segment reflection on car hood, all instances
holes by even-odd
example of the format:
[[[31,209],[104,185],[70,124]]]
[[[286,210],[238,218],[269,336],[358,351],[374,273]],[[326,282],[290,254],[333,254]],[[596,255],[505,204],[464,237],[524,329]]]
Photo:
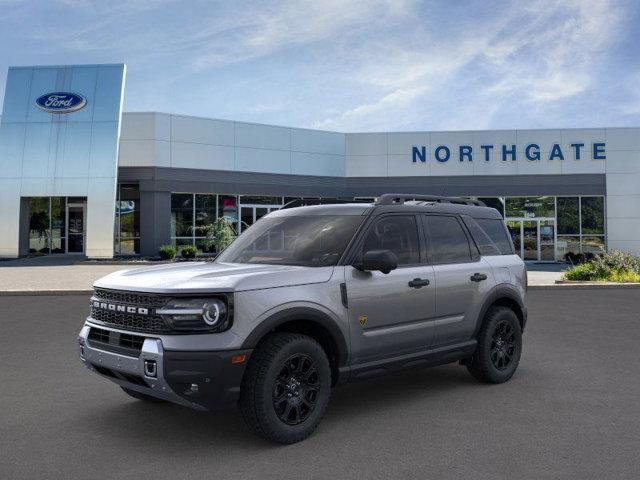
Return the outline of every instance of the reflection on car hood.
[[[330,279],[334,267],[314,267],[271,265],[201,262],[186,262],[183,263],[149,266],[114,272],[94,282],[94,286],[101,288],[159,293],[182,293],[243,291],[326,282]]]

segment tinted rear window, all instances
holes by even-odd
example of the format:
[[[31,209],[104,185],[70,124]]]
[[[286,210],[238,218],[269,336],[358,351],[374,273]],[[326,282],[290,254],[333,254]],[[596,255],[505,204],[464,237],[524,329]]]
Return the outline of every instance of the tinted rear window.
[[[505,255],[509,255],[514,253],[512,244],[505,227],[503,219],[473,219],[496,246],[501,254]]]

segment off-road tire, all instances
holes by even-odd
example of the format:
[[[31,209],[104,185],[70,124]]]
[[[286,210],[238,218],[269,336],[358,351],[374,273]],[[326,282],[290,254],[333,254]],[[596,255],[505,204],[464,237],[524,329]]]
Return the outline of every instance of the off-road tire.
[[[522,351],[522,333],[520,323],[514,311],[506,307],[490,307],[486,314],[477,338],[478,344],[476,351],[467,364],[467,368],[473,377],[482,382],[496,384],[508,381],[513,375],[517,369]],[[512,338],[513,349],[503,348],[507,342],[502,338]],[[505,356],[509,356],[509,362],[505,364]]]
[[[301,441],[311,435],[322,419],[329,401],[331,390],[331,370],[327,356],[320,344],[310,337],[294,333],[276,332],[265,337],[256,348],[251,356],[242,380],[239,406],[243,417],[249,429],[259,437],[283,444],[290,444]],[[293,382],[293,394],[289,395],[290,390],[285,389],[283,398],[283,379],[300,375],[299,380],[307,376],[291,366],[296,357],[302,359],[307,373],[313,367],[308,381],[303,379],[302,386],[298,387]],[[296,424],[287,424],[283,418],[285,411],[294,414],[294,420],[305,418]],[[303,402],[294,408],[303,412],[308,416],[296,415],[289,403],[294,401]],[[309,407],[311,397],[316,398],[312,408]],[[295,397],[297,392],[297,398],[290,400],[286,397]],[[275,411],[284,404],[280,412]]]
[[[130,396],[136,399],[146,401],[157,403],[163,402],[164,400],[139,392],[123,387],[121,387],[124,392]]]

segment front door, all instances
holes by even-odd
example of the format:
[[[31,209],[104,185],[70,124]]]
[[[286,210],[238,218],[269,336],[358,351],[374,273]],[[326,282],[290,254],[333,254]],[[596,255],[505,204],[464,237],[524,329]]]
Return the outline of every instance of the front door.
[[[555,219],[550,218],[542,219],[507,219],[506,223],[514,244],[515,251],[523,260],[534,261],[553,261],[556,259],[555,244]]]
[[[85,221],[86,217],[85,212],[85,204],[81,203],[68,203],[67,206],[67,253],[83,254],[85,251]]]
[[[345,273],[348,296],[352,354],[353,364],[360,364],[399,355],[423,351],[430,347],[432,340],[432,323],[435,312],[435,285],[433,267],[425,264],[420,247],[417,221],[415,215],[386,215],[376,220],[368,229],[358,250],[358,257],[368,250],[383,249],[394,251],[399,261],[399,267],[387,274],[378,271],[364,272],[350,266],[346,266]]]

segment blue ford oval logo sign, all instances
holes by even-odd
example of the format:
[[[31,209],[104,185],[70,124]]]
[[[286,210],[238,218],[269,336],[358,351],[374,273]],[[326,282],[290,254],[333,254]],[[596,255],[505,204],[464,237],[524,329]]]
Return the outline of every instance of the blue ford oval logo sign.
[[[86,98],[79,94],[67,92],[55,92],[51,93],[48,93],[37,98],[36,105],[42,110],[49,113],[60,114],[71,113],[80,110],[86,106],[87,102]]]

